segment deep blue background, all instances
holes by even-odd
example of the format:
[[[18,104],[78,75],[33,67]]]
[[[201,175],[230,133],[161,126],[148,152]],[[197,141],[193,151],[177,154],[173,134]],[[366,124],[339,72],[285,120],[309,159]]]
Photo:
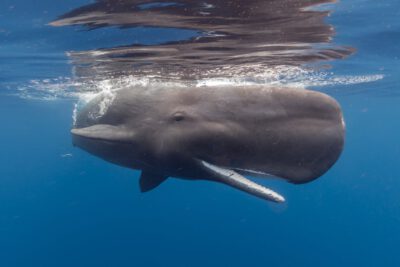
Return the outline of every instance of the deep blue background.
[[[222,185],[205,182],[188,182],[171,179],[155,190],[145,194],[139,193],[137,177],[138,173],[109,164],[72,147],[69,134],[73,102],[66,100],[47,101],[22,99],[0,94],[0,266],[10,267],[19,266],[210,266],[400,266],[400,180],[399,176],[400,152],[400,100],[399,96],[400,4],[397,0],[389,0],[382,4],[377,1],[351,0],[340,3],[328,21],[334,24],[338,32],[335,42],[355,46],[359,52],[348,59],[334,63],[333,72],[346,75],[382,73],[386,78],[377,82],[347,86],[333,86],[323,89],[335,96],[342,105],[347,123],[347,137],[345,151],[336,165],[323,177],[310,184],[297,186],[277,181],[265,181],[288,199],[286,204],[278,205],[265,202]],[[24,83],[31,79],[41,79],[69,75],[70,69],[63,54],[65,50],[89,48],[100,41],[112,45],[127,40],[114,40],[112,31],[88,34],[73,28],[52,28],[44,25],[57,16],[87,1],[4,1],[0,2],[0,83]],[[126,35],[130,43],[134,40],[147,43],[160,42],[169,38],[182,38],[194,33],[175,33],[157,30],[139,29]]]

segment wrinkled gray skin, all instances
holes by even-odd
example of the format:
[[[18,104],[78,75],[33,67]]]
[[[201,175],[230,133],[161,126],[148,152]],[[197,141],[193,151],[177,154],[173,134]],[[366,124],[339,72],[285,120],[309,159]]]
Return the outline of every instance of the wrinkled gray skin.
[[[264,177],[276,176],[293,183],[305,183],[315,179],[324,174],[337,160],[343,148],[345,131],[341,110],[337,102],[323,93],[302,89],[284,88],[250,87],[231,87],[179,88],[172,89],[158,88],[143,90],[127,88],[116,91],[114,99],[101,117],[98,112],[106,96],[101,95],[92,100],[79,112],[75,127],[72,131],[74,144],[83,149],[110,162],[130,168],[142,170],[140,185],[143,192],[154,188],[168,177],[174,177],[186,179],[203,179],[221,182],[262,198],[282,203],[285,199],[272,191],[248,180],[241,175]]]

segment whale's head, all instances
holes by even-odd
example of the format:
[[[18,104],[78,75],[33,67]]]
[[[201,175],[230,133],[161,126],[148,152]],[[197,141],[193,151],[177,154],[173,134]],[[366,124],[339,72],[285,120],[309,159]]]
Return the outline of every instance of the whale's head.
[[[108,94],[101,94],[89,102],[77,115],[75,126],[71,131],[74,145],[108,161],[128,167],[141,169],[158,165],[168,166],[185,164],[185,159],[199,156],[203,159],[213,155],[217,156],[227,152],[223,147],[228,147],[229,142],[234,142],[233,138],[235,130],[235,124],[226,119],[222,114],[215,114],[215,106],[211,102],[210,93],[192,93],[191,89],[179,90],[153,90],[138,92],[133,89],[127,88],[117,91],[112,97]]]

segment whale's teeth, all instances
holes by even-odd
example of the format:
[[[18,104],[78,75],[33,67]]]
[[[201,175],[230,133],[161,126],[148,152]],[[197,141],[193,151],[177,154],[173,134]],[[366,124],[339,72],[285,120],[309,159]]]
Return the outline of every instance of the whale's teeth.
[[[278,193],[270,189],[256,183],[248,179],[236,172],[232,170],[213,165],[205,161],[200,160],[202,167],[217,181],[231,186],[240,190],[261,198],[267,200],[279,203],[285,202],[285,198]]]

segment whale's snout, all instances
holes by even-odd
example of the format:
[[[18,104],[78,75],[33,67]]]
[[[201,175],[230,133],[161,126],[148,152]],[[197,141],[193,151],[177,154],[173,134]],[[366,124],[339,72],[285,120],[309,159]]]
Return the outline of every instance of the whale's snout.
[[[92,139],[105,141],[122,142],[128,142],[133,141],[135,135],[132,130],[127,130],[125,127],[101,124],[91,126],[82,128],[75,128],[71,129],[71,133],[73,136],[86,138],[87,139]]]

